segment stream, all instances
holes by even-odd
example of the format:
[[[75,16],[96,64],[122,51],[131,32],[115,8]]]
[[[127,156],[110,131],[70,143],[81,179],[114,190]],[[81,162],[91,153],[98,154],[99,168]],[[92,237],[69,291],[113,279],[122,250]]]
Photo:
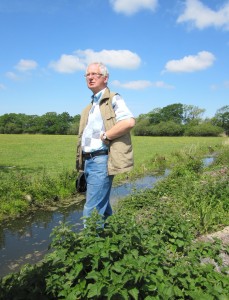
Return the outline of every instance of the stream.
[[[73,205],[70,205],[61,207],[54,211],[50,211],[38,210],[24,217],[15,219],[0,225],[0,277],[3,277],[10,273],[17,272],[25,264],[34,264],[40,261],[48,251],[51,240],[50,235],[54,227],[58,226],[62,222],[67,223],[74,226],[74,230],[79,230],[83,228],[82,221],[82,212],[85,199],[83,196],[81,202],[75,203],[74,198],[72,198]],[[112,187],[110,200],[112,207],[119,200],[138,190],[142,190],[152,188],[158,180],[164,178],[169,174],[169,170],[165,170],[165,172],[161,175],[146,176],[133,182],[128,182],[122,185],[116,187]],[[206,166],[212,163],[214,159],[213,157],[208,157],[203,160],[205,166]]]
[[[76,230],[82,229],[82,213],[85,196],[80,203],[75,203],[66,207],[61,207],[54,211],[50,211],[38,210],[22,218],[15,219],[0,226],[0,277],[3,277],[10,273],[19,271],[23,264],[33,264],[39,262],[48,252],[48,247],[51,241],[50,235],[54,227],[58,226],[62,222],[76,226]],[[146,176],[135,181],[126,183],[116,187],[112,187],[110,200],[112,206],[120,199],[131,194],[135,190],[140,190],[150,188],[152,188],[157,181],[165,177],[169,173],[167,169],[163,175]]]

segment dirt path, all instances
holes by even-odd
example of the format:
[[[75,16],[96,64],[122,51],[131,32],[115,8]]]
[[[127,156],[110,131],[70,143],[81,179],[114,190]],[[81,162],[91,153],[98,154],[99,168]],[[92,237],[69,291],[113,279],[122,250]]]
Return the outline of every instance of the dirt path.
[[[222,245],[226,247],[227,246],[229,245],[229,226],[228,226],[223,229],[223,230],[202,236],[199,239],[198,237],[198,241],[209,242],[214,242],[215,237],[216,238],[221,240],[222,241]],[[219,255],[222,260],[222,267],[229,267],[229,256],[226,252],[222,251]],[[202,263],[210,263],[214,265],[216,270],[216,271],[220,272],[221,271],[221,267],[217,264],[215,260],[208,258],[206,258],[202,260]],[[229,275],[229,270],[228,273]]]

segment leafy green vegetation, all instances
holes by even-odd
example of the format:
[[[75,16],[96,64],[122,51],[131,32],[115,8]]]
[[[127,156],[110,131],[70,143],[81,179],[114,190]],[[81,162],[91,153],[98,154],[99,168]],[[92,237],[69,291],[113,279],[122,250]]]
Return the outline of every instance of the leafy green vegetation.
[[[49,176],[45,171],[40,177],[33,177],[29,174],[24,171],[5,173],[0,188],[0,194],[1,198],[0,203],[1,211],[0,216],[0,220],[6,216],[13,216],[18,215],[27,211],[32,208],[39,208],[45,205],[48,205],[61,199],[64,199],[75,193],[75,184],[76,172],[72,171],[71,173],[66,171],[54,177]]]
[[[73,117],[66,112],[61,113],[63,114],[58,114],[55,112],[49,112],[41,116],[11,113],[0,116],[0,133],[3,134],[59,134],[63,135],[68,134],[77,134],[79,126],[80,114]]]
[[[206,122],[198,125],[188,126],[185,132],[185,135],[190,136],[217,136],[223,133],[222,128],[218,126],[214,125],[209,122]]]
[[[179,103],[175,103],[162,108],[156,108],[148,113],[146,114],[141,114],[137,119],[136,125],[133,130],[134,135],[141,136],[210,136],[218,136],[223,133],[228,134],[229,122],[229,106],[225,106],[219,109],[216,113],[214,117],[210,119],[202,119],[201,116],[205,110],[193,105],[186,105]]]
[[[198,237],[205,233],[219,230],[229,224],[229,209],[228,205],[229,191],[228,185],[229,173],[229,156],[228,145],[219,148],[215,162],[207,168],[203,166],[202,158],[192,152],[183,151],[175,153],[179,162],[172,170],[168,177],[158,183],[155,188],[138,192],[118,202],[115,208],[115,214],[107,220],[103,229],[103,222],[96,212],[86,220],[86,228],[76,233],[68,224],[62,224],[53,230],[52,235],[51,253],[46,256],[42,263],[33,266],[27,265],[23,267],[19,273],[8,275],[0,280],[0,299],[51,299],[140,299],[179,299],[228,300],[229,290],[228,266],[224,264],[220,254],[229,255],[228,246],[217,239],[212,242],[203,241]]]

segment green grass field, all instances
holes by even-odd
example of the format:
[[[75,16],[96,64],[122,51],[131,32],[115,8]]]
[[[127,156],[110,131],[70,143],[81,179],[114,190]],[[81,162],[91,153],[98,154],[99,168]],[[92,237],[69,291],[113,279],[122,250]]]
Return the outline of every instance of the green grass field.
[[[48,174],[62,173],[65,170],[73,170],[75,167],[75,160],[76,152],[77,136],[49,135],[0,135],[0,170],[4,170],[10,167],[30,172],[36,174],[45,169]],[[156,156],[165,156],[166,158],[172,154],[183,149],[187,149],[192,152],[197,148],[203,146],[209,146],[213,148],[221,144],[226,141],[226,138],[216,137],[137,137],[133,136],[132,138],[134,151],[135,167],[136,172],[139,172],[140,168],[149,168],[149,162]]]
[[[48,173],[62,172],[65,169],[74,169],[75,165],[75,157],[77,136],[47,135],[0,135],[0,167],[4,169],[6,167],[15,167],[19,169],[27,170],[34,173],[40,170],[46,169]]]

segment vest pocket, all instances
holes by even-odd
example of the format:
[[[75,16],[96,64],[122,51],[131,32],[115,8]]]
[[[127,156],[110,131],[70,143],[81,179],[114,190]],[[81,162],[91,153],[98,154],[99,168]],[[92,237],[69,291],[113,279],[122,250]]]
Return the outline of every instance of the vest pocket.
[[[116,115],[115,117],[115,113],[113,109],[111,110],[109,106],[110,105],[106,105],[106,109],[105,114],[107,120],[114,119],[115,121]]]

